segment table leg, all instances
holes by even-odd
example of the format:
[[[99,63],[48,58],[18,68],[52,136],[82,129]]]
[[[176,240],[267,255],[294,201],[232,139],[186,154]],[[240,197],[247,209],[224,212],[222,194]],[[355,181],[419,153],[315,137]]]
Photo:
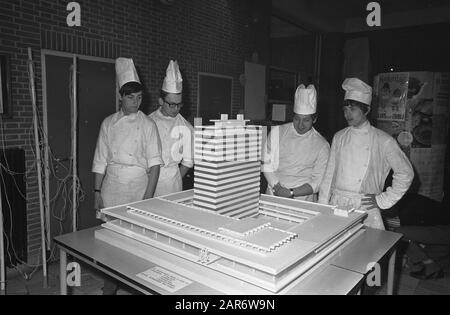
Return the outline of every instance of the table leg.
[[[394,288],[394,284],[395,266],[396,254],[396,250],[393,250],[393,251],[389,259],[388,275],[387,284],[387,295],[393,295]]]
[[[60,294],[63,295],[67,295],[67,275],[66,271],[67,263],[67,255],[65,251],[61,248],[60,249]]]

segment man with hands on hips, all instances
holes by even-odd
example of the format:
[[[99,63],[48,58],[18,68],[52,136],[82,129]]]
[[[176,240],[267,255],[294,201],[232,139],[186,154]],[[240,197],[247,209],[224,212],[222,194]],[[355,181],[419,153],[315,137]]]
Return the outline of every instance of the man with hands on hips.
[[[345,91],[343,111],[349,127],[337,132],[333,138],[330,155],[325,175],[320,188],[319,197],[319,203],[335,205],[347,209],[354,209],[365,210],[368,215],[364,225],[374,228],[384,229],[380,209],[388,209],[398,202],[411,185],[414,175],[413,169],[410,162],[393,137],[371,125],[367,118],[371,108],[372,88],[362,81],[356,78],[349,78],[344,81],[342,87]],[[383,191],[386,178],[391,170],[393,170],[393,178],[392,185]]]

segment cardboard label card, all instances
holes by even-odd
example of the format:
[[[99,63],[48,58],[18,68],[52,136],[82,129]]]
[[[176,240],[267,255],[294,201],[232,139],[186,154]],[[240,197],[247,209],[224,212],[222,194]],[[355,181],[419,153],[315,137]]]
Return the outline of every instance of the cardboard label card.
[[[189,285],[193,282],[188,279],[184,278],[172,272],[159,267],[154,267],[150,269],[137,275],[138,277],[159,287],[171,293],[176,292]]]

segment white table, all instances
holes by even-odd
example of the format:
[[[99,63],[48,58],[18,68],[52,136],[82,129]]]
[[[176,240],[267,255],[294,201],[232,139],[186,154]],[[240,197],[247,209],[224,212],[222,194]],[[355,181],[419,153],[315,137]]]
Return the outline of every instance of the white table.
[[[60,250],[60,291],[62,295],[67,294],[67,273],[66,269],[67,263],[67,254],[85,263],[135,289],[145,294],[211,295],[218,295],[227,294],[227,292],[195,279],[205,277],[216,280],[222,283],[226,282],[230,287],[241,287],[243,294],[269,295],[274,293],[255,286],[181,258],[155,248],[148,247],[155,258],[155,262],[143,259],[119,248],[110,245],[95,238],[94,233],[97,228],[92,228],[56,237],[55,242]],[[278,293],[283,294],[349,294],[358,292],[364,276],[358,273],[335,266],[329,263],[325,263],[300,280],[295,281]],[[171,270],[167,266],[175,264],[189,271],[190,276],[181,273],[181,277],[192,279],[192,284],[174,293],[169,292],[136,276],[136,275],[154,267],[159,267]]]

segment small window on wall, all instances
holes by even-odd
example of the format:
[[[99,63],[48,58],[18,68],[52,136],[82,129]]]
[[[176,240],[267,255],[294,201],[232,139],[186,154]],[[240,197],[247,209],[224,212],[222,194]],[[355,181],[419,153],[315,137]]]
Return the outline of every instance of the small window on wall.
[[[1,54],[0,57],[0,116],[7,118],[12,117],[11,98],[10,84],[10,80],[9,73],[10,75],[9,62],[9,56]]]
[[[271,113],[271,119],[272,123],[277,124],[291,121],[293,116],[293,105],[295,93],[297,85],[298,76],[297,73],[279,68],[271,67],[269,71],[269,97],[268,112]]]
[[[269,90],[269,101],[293,102],[296,88],[297,78],[297,73],[277,68],[271,67],[269,73],[269,79],[270,83]]]
[[[228,114],[231,118],[232,110],[233,80],[232,76],[218,75],[219,74],[204,73],[198,72],[198,96],[197,117],[201,117],[204,125],[209,124],[209,121],[213,119],[220,119],[220,114]]]
[[[285,122],[287,119],[287,114],[288,106],[290,105],[284,104],[273,104],[272,107],[272,121],[277,122]]]

